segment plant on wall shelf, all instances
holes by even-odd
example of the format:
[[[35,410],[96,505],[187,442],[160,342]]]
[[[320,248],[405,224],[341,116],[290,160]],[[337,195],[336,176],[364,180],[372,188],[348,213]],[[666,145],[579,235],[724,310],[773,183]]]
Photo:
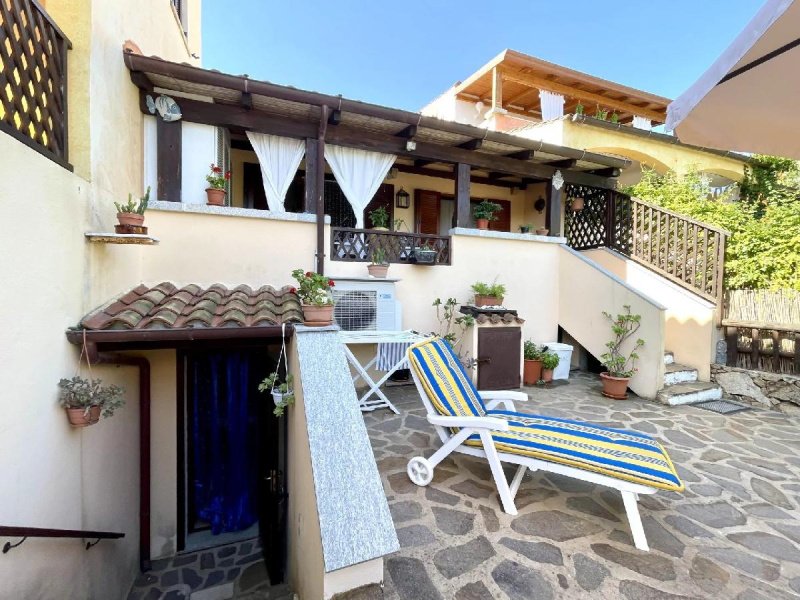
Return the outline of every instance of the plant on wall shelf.
[[[610,313],[603,311],[603,315],[610,321],[613,338],[605,344],[609,351],[602,354],[600,358],[607,371],[600,374],[604,389],[604,395],[617,399],[627,398],[626,393],[628,381],[637,371],[635,364],[639,357],[637,352],[646,342],[640,338],[636,339],[630,352],[624,352],[622,347],[628,340],[632,339],[641,326],[641,315],[632,314],[630,305],[623,305],[624,312],[613,317]]]
[[[76,375],[70,379],[62,378],[58,384],[60,389],[59,402],[62,407],[66,409],[69,421],[73,426],[84,427],[98,422],[102,411],[102,417],[111,417],[117,409],[124,405],[124,388],[116,385],[103,386],[101,379],[86,379]]]
[[[304,318],[304,325],[319,326],[331,325],[333,318],[333,304],[332,289],[335,285],[334,281],[321,274],[296,268],[292,272],[292,276],[298,283],[298,287],[291,289],[292,293],[296,293],[301,302]]]
[[[490,221],[495,221],[500,218],[494,213],[496,213],[502,210],[502,206],[499,204],[488,200],[484,200],[473,207],[473,213],[478,229],[488,229],[488,225]]]
[[[131,193],[128,194],[128,201],[125,203],[114,202],[117,212],[118,221],[120,226],[126,227],[130,226],[135,227],[142,227],[144,220],[144,214],[148,206],[151,189],[149,185],[144,195],[137,200],[134,200]]]
[[[618,124],[619,122],[619,114],[615,111],[611,113],[610,122],[614,124]]]
[[[227,183],[230,179],[231,175],[230,171],[225,172],[223,168],[215,164],[210,164],[209,171],[205,178],[209,186],[206,190],[207,194],[207,204],[215,206],[224,206],[225,202],[226,188]]]
[[[575,114],[578,115],[584,115],[585,112],[585,108],[583,104],[579,101],[575,107]]]
[[[608,111],[609,110],[601,108],[598,104],[596,108],[595,118],[598,119],[602,120],[606,120],[608,116]]]
[[[437,259],[438,252],[430,242],[426,240],[414,248],[413,256],[415,264],[435,264]]]
[[[506,286],[502,284],[497,283],[496,279],[490,285],[482,282],[476,282],[472,284],[471,289],[474,294],[474,300],[475,306],[502,306],[506,291]]]
[[[295,399],[293,387],[293,374],[288,374],[284,382],[281,382],[277,371],[267,377],[258,385],[258,392],[271,392],[275,406],[273,414],[278,417],[283,416],[287,407],[293,404]]]
[[[383,230],[387,230],[390,218],[389,219],[389,214],[385,207],[381,206],[374,210],[370,211],[368,215],[374,229]]]

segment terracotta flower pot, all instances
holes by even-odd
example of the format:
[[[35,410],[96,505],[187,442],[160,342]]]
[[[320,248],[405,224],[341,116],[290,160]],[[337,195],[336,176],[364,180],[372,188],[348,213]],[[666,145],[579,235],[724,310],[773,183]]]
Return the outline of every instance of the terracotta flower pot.
[[[476,224],[478,229],[484,230],[488,230],[489,226],[489,220],[487,219],[476,219]]]
[[[608,397],[615,399],[627,399],[627,388],[630,378],[626,377],[615,377],[608,374],[608,372],[601,372],[600,376],[603,386],[603,394]]]
[[[541,377],[542,373],[542,360],[533,360],[525,359],[524,361],[523,378],[524,385],[533,385],[537,383]]]
[[[535,230],[535,234],[545,236],[549,234],[549,229],[547,228],[539,228]]]
[[[206,188],[207,198],[207,204],[214,206],[225,206],[225,201],[226,192],[224,189],[214,188]]]
[[[77,427],[86,427],[96,423],[100,420],[101,406],[92,406],[87,413],[84,408],[67,408],[66,411],[70,425]]]
[[[547,383],[552,382],[553,378],[553,369],[545,369],[543,368],[541,372],[541,378],[543,381]]]
[[[373,277],[380,278],[386,278],[388,273],[389,265],[369,264],[367,267],[369,275]]]
[[[144,220],[144,215],[136,213],[129,213],[117,212],[117,218],[120,225],[127,226],[142,227]]]
[[[486,306],[502,306],[504,297],[489,296],[476,294],[474,300],[475,306],[479,307]]]
[[[303,304],[302,307],[304,319],[304,325],[309,326],[327,326],[332,324],[333,320],[333,311],[334,307],[332,304],[320,306]]]

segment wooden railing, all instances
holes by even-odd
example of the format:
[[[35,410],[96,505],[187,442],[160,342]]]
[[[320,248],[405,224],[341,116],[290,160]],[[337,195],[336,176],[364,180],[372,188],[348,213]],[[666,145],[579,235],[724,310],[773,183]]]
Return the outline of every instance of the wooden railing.
[[[19,546],[29,537],[44,538],[71,538],[89,540],[85,546],[87,550],[98,543],[101,539],[119,539],[124,537],[125,533],[104,531],[84,530],[52,529],[43,528],[8,526],[0,526],[0,537],[5,537],[22,538],[16,543],[6,542],[3,546],[2,551],[4,554]]]
[[[0,129],[60,164],[68,168],[67,77],[67,52],[72,44],[36,0],[0,0]]]
[[[415,233],[331,227],[331,260],[357,262],[371,262],[382,253],[385,261],[389,263],[415,263],[420,264],[424,262],[420,256],[422,251],[429,250],[435,253],[435,259],[431,264],[449,265],[451,261],[451,248],[450,237]]]
[[[568,245],[578,250],[608,247],[655,271],[660,275],[716,304],[721,304],[723,287],[725,243],[728,232],[724,230],[631,197],[617,191],[578,185],[568,185],[566,191],[568,199],[566,203],[565,228]],[[584,197],[584,209],[578,212],[571,212],[573,198]]]
[[[754,321],[745,321],[725,319],[721,322],[724,328],[727,346],[727,365],[741,368],[800,375],[800,324],[773,324]]]

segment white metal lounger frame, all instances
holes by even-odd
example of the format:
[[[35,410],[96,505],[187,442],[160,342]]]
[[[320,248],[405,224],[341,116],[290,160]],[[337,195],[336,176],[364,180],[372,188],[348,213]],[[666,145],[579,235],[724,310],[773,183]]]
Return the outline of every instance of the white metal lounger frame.
[[[417,456],[408,462],[407,473],[412,482],[420,486],[427,486],[433,478],[435,467],[453,451],[487,459],[505,512],[512,515],[517,515],[514,499],[527,469],[533,472],[541,470],[612,488],[620,491],[636,548],[645,551],[649,550],[637,505],[638,494],[651,494],[657,492],[657,488],[625,481],[597,473],[535,458],[497,451],[490,431],[506,431],[510,428],[506,420],[494,417],[444,416],[440,415],[428,398],[415,370],[411,370],[417,389],[428,413],[427,419],[434,427],[444,444],[428,458]],[[526,393],[511,391],[479,391],[487,409],[494,409],[501,403],[507,411],[515,411],[514,401],[528,401]],[[519,465],[509,485],[502,468],[502,462]],[[483,448],[464,445],[465,439],[474,434],[480,435]],[[449,428],[461,428],[453,435]]]

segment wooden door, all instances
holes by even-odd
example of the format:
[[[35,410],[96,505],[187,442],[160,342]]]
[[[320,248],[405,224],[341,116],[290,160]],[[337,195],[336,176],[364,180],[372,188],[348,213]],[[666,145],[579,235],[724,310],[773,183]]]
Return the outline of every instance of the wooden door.
[[[437,192],[416,189],[414,197],[415,225],[415,232],[433,235],[439,235],[440,210],[441,194]]]
[[[495,390],[516,389],[520,387],[521,341],[521,329],[517,327],[499,327],[493,328],[486,327],[478,329],[478,390]]]
[[[394,219],[393,215],[394,209],[394,184],[381,184],[370,202],[366,207],[364,211],[363,218],[364,228],[372,228],[372,223],[369,217],[370,212],[381,207],[385,208],[389,216],[389,229],[393,230]]]
[[[489,201],[501,206],[501,210],[496,213],[497,220],[489,222],[489,230],[495,231],[510,232],[511,230],[511,202],[507,200],[488,199]],[[470,204],[472,211],[481,200],[472,199]]]

